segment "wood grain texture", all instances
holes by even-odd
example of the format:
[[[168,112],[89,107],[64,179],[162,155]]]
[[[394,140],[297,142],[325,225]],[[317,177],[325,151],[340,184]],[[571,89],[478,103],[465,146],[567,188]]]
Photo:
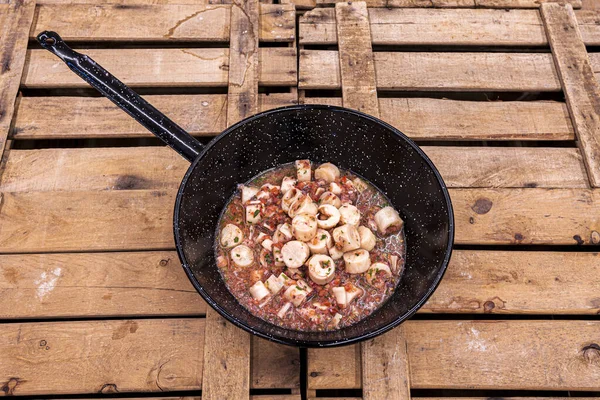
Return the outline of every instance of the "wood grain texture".
[[[378,106],[374,64],[368,13],[366,3],[362,2],[336,3],[335,12],[337,24],[337,35],[339,39],[339,62],[341,66],[340,71],[343,103],[345,107],[356,109],[379,118],[379,106]]]
[[[227,116],[227,125],[229,126],[249,116],[258,113],[258,62],[259,4],[258,0],[242,0],[232,5],[231,18],[231,27],[229,61]],[[267,63],[271,60],[263,60]]]
[[[0,362],[0,382],[8,388],[3,394],[14,395],[26,395],[94,393],[109,393],[135,391],[165,391],[199,389],[201,385],[203,364],[204,331],[205,319],[179,319],[175,320],[133,320],[45,323],[19,323],[0,326],[0,353],[12,362]]]
[[[506,188],[515,187],[581,188],[588,187],[587,177],[580,152],[576,149],[569,148],[477,147],[425,146],[422,148],[435,164],[448,187],[502,187]]]
[[[597,350],[587,347],[600,341],[600,323],[596,321],[529,321],[409,321],[403,325],[406,331],[410,364],[410,380],[412,388],[499,389],[540,390],[596,390],[600,376]],[[359,345],[330,349],[308,349],[308,389],[361,388]],[[331,368],[331,359],[345,368]]]
[[[579,31],[573,10],[570,5],[563,6],[556,4],[542,4],[541,13],[544,22],[554,58],[577,137],[577,141],[583,157],[591,186],[600,188],[600,87],[592,69],[583,40]]]
[[[75,317],[105,317],[118,316],[203,315],[206,311],[206,304],[190,283],[175,252],[169,251],[154,252],[130,252],[11,255],[0,255],[0,319]]]
[[[206,306],[187,279],[173,250],[157,252],[130,252],[120,253],[0,255],[0,319],[31,318],[137,316],[175,315],[180,316],[201,315],[206,312]],[[597,288],[600,284],[599,253],[522,252],[504,251],[457,251],[453,256],[443,281],[431,298],[419,312],[426,313],[476,313],[594,315],[600,312],[600,299]],[[282,371],[288,371],[290,379],[293,373],[289,364],[298,366],[296,358],[281,350],[277,357],[278,361],[262,364],[254,354],[252,364],[254,380],[262,381],[265,387],[276,388]],[[270,347],[261,341],[260,349]],[[272,374],[273,368],[281,372]]]
[[[559,0],[367,0],[368,7],[405,8],[417,8],[442,7],[461,8],[466,7],[471,8],[476,7],[505,9],[516,8],[539,8],[541,3],[550,2],[559,2]],[[345,0],[317,0],[317,5],[326,5],[342,2]],[[572,4],[574,8],[581,8],[582,0],[568,0],[564,2]]]
[[[596,46],[600,45],[600,32],[599,25],[596,23],[599,19],[600,15],[598,10],[583,10],[576,10],[575,14],[580,32],[585,44],[588,46]]]
[[[204,352],[204,366],[203,389],[202,395],[203,399],[213,400],[226,398],[245,399],[249,398],[250,380],[250,349],[251,337],[249,333],[243,331],[227,321],[214,310],[208,309],[206,319],[206,330]]]
[[[26,252],[139,249],[174,249],[172,215],[176,190],[141,190],[129,191],[92,192],[88,191],[66,192],[3,193],[3,198],[0,208],[0,252]]]
[[[228,86],[229,49],[219,48],[198,48],[176,49],[167,48],[165,49],[84,49],[79,51],[88,55],[109,71],[114,71],[125,84],[134,87],[211,87]],[[22,81],[23,86],[29,88],[83,87],[88,87],[86,83],[68,69],[64,63],[47,51],[34,49],[27,52],[28,59]],[[296,65],[295,48],[261,48],[259,52],[259,84],[288,86],[296,84]],[[269,60],[268,64],[261,61]]]
[[[553,63],[551,54],[539,53],[460,53],[374,52],[377,88],[387,90],[446,91],[559,91],[561,87]],[[300,50],[300,61],[299,89],[339,89],[341,85],[338,55],[336,51],[318,50]]]
[[[448,268],[443,280],[432,296],[419,312],[426,313],[448,313],[549,314],[582,314],[597,315],[600,311],[600,295],[597,289],[600,284],[600,253],[568,252],[462,251],[454,251]]]
[[[61,97],[58,103],[54,97],[22,97],[19,102],[11,137],[16,139],[77,138],[134,137],[154,137],[147,130],[108,100],[101,97]],[[152,95],[143,97],[194,136],[215,136],[226,128],[226,95],[213,94],[211,95]],[[297,103],[297,95],[293,93],[274,93],[269,95],[259,94],[259,106],[261,111]],[[61,118],[65,113],[69,113],[70,118]]]
[[[230,21],[231,5],[189,4],[140,4],[134,7],[123,7],[117,4],[96,4],[39,5],[38,10],[38,17],[30,34],[31,39],[35,39],[35,33],[44,30],[54,30],[60,32],[62,38],[68,42],[81,41],[142,42],[146,41],[159,42],[165,41],[216,42],[228,42],[230,37]],[[261,20],[260,40],[267,42],[284,42],[293,41],[295,37],[295,23],[293,7],[289,5],[261,4],[260,16]]]
[[[290,346],[281,345],[253,336],[252,338],[251,379],[252,377],[251,386],[265,388],[281,388],[300,389],[300,352],[298,348]]]
[[[396,127],[413,139],[458,140],[574,140],[574,133],[565,103],[543,101],[515,102],[485,102],[419,98],[379,98],[379,106],[382,119]],[[304,104],[320,104],[341,105],[341,98],[317,98],[305,97]]]
[[[0,31],[0,154],[0,159],[3,155],[12,120],[15,107],[15,103],[25,62],[28,34],[34,16],[35,0],[14,0],[4,9]]]
[[[400,326],[381,336],[362,343],[361,347],[363,400],[389,399],[394,400],[410,400],[411,396],[410,391],[409,363],[405,330],[404,326]]]
[[[456,243],[461,244],[563,244],[567,245],[584,244],[597,244],[600,230],[600,191],[581,189],[452,189],[450,193],[454,209],[456,226]]]

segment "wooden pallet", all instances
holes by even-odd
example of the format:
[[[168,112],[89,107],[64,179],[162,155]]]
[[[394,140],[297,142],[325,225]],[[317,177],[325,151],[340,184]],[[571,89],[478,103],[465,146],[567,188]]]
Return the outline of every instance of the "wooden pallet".
[[[392,398],[441,395],[426,389],[487,390],[472,395],[498,395],[497,390],[547,390],[600,391],[600,324],[593,318],[600,313],[600,255],[576,246],[597,250],[600,239],[599,143],[596,71],[600,73],[600,57],[584,48],[600,44],[599,14],[548,3],[539,10],[409,9],[367,8],[364,2],[309,11],[299,18],[298,54],[296,48],[296,15],[292,4],[239,3],[147,0],[115,1],[12,0],[0,8],[0,147],[4,148],[0,186],[0,394],[37,396],[124,392],[186,395],[212,398],[297,400],[305,377],[308,397],[349,395],[366,399]],[[156,143],[147,132],[105,99],[96,96],[55,57],[28,42],[42,29],[53,29],[135,88],[195,136],[212,136],[252,112],[298,102],[340,104],[380,116],[423,144],[450,187],[457,223],[457,248],[442,284],[412,322],[362,346],[308,351],[305,361],[298,350],[253,338],[223,322],[200,298],[183,273],[173,244],[171,216],[175,193],[188,164],[172,151]],[[515,101],[477,101],[488,93],[522,99]],[[304,361],[307,375],[300,377]]]

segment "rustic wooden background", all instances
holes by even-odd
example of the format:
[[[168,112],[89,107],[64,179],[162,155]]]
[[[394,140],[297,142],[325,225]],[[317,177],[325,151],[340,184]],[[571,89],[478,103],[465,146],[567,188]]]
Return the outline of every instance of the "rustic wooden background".
[[[350,4],[333,0],[282,0],[273,4],[253,0],[213,2],[185,0],[0,0],[0,236],[0,394],[38,398],[135,397],[286,400],[305,398],[365,399],[527,397],[600,397],[600,101],[596,74],[600,74],[600,14],[594,1],[542,2],[538,0],[372,0]],[[442,284],[414,319],[374,341],[338,349],[302,351],[256,339],[225,322],[206,306],[184,275],[174,249],[171,220],[175,192],[188,164],[72,74],[63,63],[34,43],[35,34],[44,29],[56,30],[77,49],[87,53],[205,143],[229,125],[257,111],[300,102],[344,105],[380,116],[417,141],[434,161],[450,188],[457,223],[455,252]]]

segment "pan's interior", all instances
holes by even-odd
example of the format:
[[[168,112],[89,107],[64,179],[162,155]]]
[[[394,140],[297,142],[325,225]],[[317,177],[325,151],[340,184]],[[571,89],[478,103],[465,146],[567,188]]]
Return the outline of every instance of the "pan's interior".
[[[263,113],[233,127],[209,145],[208,149],[192,166],[181,187],[175,216],[176,224],[175,234],[179,250],[193,283],[207,301],[233,322],[261,336],[285,343],[309,346],[320,346],[349,343],[395,325],[407,317],[426,300],[438,283],[445,269],[450,252],[453,235],[452,211],[445,187],[439,176],[423,153],[396,130],[362,114],[339,108],[307,106],[298,106]],[[298,159],[309,159],[316,162],[330,162],[366,177],[388,196],[405,221],[407,252],[406,269],[395,293],[379,310],[355,325],[334,332],[304,332],[282,329],[253,316],[237,302],[227,289],[214,262],[213,246],[216,226],[221,211],[239,183],[243,183],[264,170]]]

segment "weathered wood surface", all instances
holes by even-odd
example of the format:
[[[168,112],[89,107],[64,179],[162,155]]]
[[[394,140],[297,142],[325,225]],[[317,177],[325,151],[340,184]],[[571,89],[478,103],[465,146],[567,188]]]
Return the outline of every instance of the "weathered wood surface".
[[[600,187],[600,87],[592,69],[585,46],[577,26],[577,22],[572,7],[555,4],[543,4],[541,8],[541,13],[550,42],[554,59],[577,136],[577,142],[580,148],[586,166],[589,179],[592,187]]]
[[[551,54],[543,53],[466,53],[374,52],[377,88],[386,90],[447,91],[559,91],[561,87],[553,63]],[[338,52],[325,50],[301,50],[299,63],[299,89],[341,89],[340,70]]]
[[[343,103],[345,107],[356,109],[374,116],[379,117],[379,109],[375,79],[375,73],[369,23],[366,3],[361,1],[352,3],[338,3],[335,7],[335,17],[337,21],[337,34],[339,38],[339,62],[341,66],[340,74],[341,78]]]
[[[142,4],[132,7],[123,7],[117,4],[67,4],[63,5],[39,5],[38,10],[38,17],[29,35],[32,40],[37,33],[44,30],[58,31],[63,39],[70,42],[79,41],[91,42],[95,41],[152,42],[168,41],[213,42],[228,42],[230,38],[230,19],[231,5],[187,4],[156,5]],[[295,37],[295,13],[292,5],[260,4],[260,17],[261,21],[260,40],[265,42],[282,41],[293,41]]]
[[[0,289],[3,295],[0,299],[0,319],[75,317],[149,316],[170,315],[184,316],[203,315],[206,311],[206,305],[189,282],[174,251],[154,252],[67,253],[57,254],[0,255]],[[600,313],[600,300],[597,289],[600,284],[600,261],[598,253],[523,252],[503,251],[466,251],[456,250],[443,280],[431,298],[419,312],[426,313],[475,313],[593,315]],[[269,379],[268,372],[260,373],[255,371],[263,382]],[[270,387],[276,388],[278,375],[274,375]]]
[[[146,129],[105,98],[89,97],[61,97],[59,102],[56,97],[22,97],[19,103],[11,136],[16,139],[102,138],[107,137],[154,137]],[[212,94],[210,95],[152,95],[143,97],[194,136],[217,135],[226,128],[226,110],[227,95]],[[297,103],[296,93],[276,93],[268,95],[259,94],[259,106],[261,111]],[[67,112],[71,118],[61,118]]]
[[[202,387],[205,326],[205,318],[191,319],[165,319],[104,321],[16,323],[0,325],[0,351],[4,359],[11,359],[12,363],[0,362],[0,382],[5,389],[2,394],[33,395],[90,393],[139,392],[156,392],[180,390],[198,390]],[[285,349],[271,344],[263,344],[260,339],[253,338],[253,367],[262,374],[252,377],[252,388],[269,388],[274,379],[268,377],[263,381],[261,376],[267,374],[279,376],[279,388],[296,388],[299,384],[298,350],[294,348]],[[289,357],[285,360],[280,359],[283,352]]]
[[[434,45],[457,46],[548,46],[548,41],[539,12],[535,10],[449,9],[395,8],[372,8],[368,10],[372,42],[376,45]],[[299,20],[299,44],[337,44],[335,11],[331,8],[317,8],[302,15]],[[598,45],[600,41],[600,27],[596,22],[600,16],[597,11],[575,11],[584,42],[588,45]]]
[[[88,55],[109,71],[113,71],[124,83],[133,87],[199,87],[228,86],[229,48],[197,48],[175,49],[161,49],[83,49],[79,51]],[[22,81],[23,86],[29,88],[87,87],[89,86],[69,69],[64,63],[47,50],[28,50],[28,59]],[[296,84],[296,60],[294,48],[260,48],[259,53],[259,84],[288,86]]]
[[[574,140],[574,133],[565,103],[543,101],[515,102],[485,102],[422,98],[379,98],[381,118],[399,129],[413,139],[458,140]],[[319,104],[342,105],[341,98],[323,98],[305,97],[304,104]]]
[[[258,112],[258,82],[259,76],[258,65],[259,61],[258,57],[259,9],[259,0],[242,0],[239,4],[235,1],[231,13],[231,27],[229,61],[227,113],[227,126],[231,125]],[[264,60],[266,64],[271,60]]]
[[[362,343],[361,347],[363,400],[376,400],[380,399],[399,400],[410,400],[409,359],[408,359],[406,335],[404,326],[399,326],[381,336]]]
[[[0,157],[2,157],[8,136],[15,107],[15,103],[25,62],[28,32],[34,17],[35,0],[13,0],[2,12],[0,31],[0,151]]]
[[[594,346],[600,339],[600,323],[596,321],[530,321],[410,321],[404,324],[407,337],[410,366],[410,380],[412,388],[445,388],[543,390],[597,390],[600,377],[599,355]],[[361,388],[360,356],[358,344],[334,349],[308,349],[308,389]],[[345,368],[331,368],[332,359]]]
[[[505,9],[512,8],[539,8],[541,3],[550,2],[557,2],[560,0],[367,0],[368,7],[405,8],[410,8],[415,7],[419,8],[440,7],[463,8],[465,7],[470,8],[476,7]],[[327,5],[345,1],[346,0],[316,0],[316,5]],[[581,0],[566,0],[565,2],[572,4],[574,8],[580,8],[582,4]]]

